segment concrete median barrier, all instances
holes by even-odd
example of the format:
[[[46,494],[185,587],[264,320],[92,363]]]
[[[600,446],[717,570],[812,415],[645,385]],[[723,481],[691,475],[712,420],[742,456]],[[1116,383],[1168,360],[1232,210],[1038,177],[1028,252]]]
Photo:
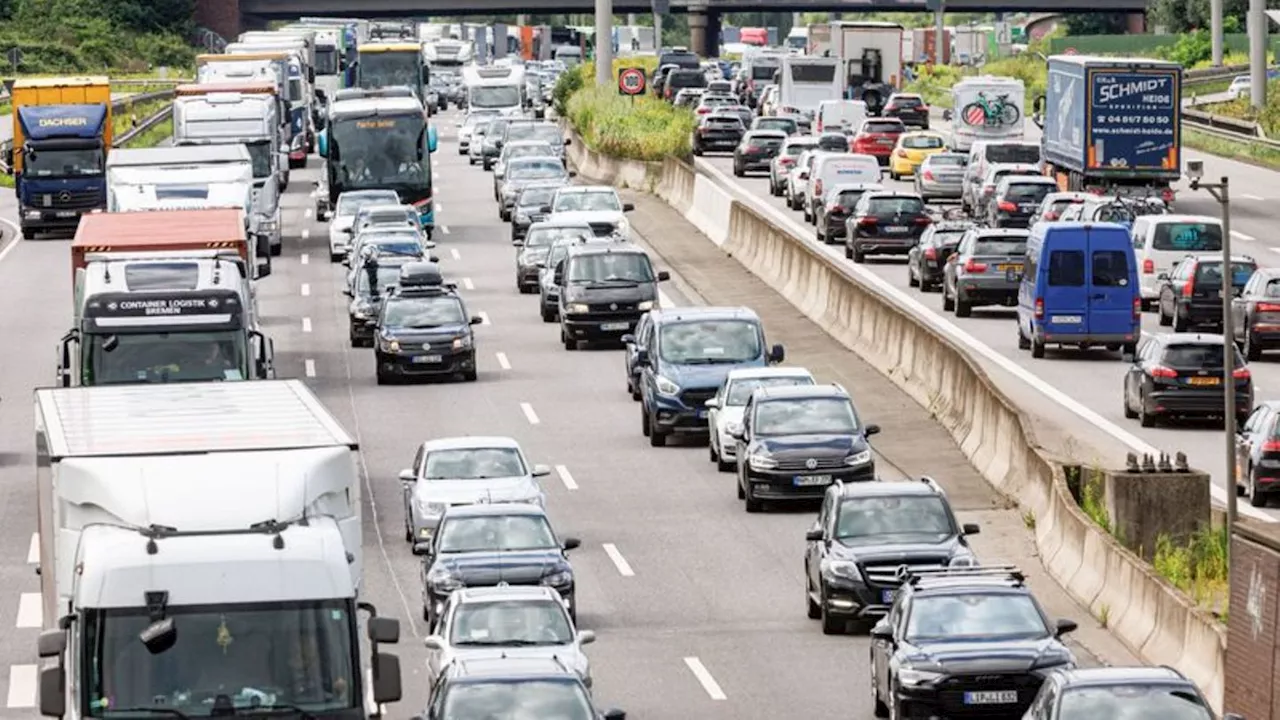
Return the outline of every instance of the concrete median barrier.
[[[1090,520],[1077,505],[1068,488],[1063,466],[1036,443],[1030,422],[941,324],[922,317],[853,267],[819,250],[774,208],[721,183],[711,174],[674,158],[659,164],[624,161],[589,152],[576,137],[570,159],[585,180],[646,188],[670,204],[722,249],[931,412],[986,480],[1035,520],[1035,541],[1048,572],[1139,656],[1151,663],[1175,666],[1200,686],[1219,714],[1222,708],[1226,629]]]

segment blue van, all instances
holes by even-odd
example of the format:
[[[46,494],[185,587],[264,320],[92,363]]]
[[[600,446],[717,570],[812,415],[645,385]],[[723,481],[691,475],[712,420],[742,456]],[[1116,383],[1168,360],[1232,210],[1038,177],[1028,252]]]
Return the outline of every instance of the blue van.
[[[1030,349],[1034,358],[1043,358],[1046,345],[1075,346],[1084,349],[1097,345],[1132,356],[1141,335],[1141,298],[1135,255],[1129,231],[1121,224],[1054,222],[1036,224],[1027,243],[1027,255],[1018,298],[1018,341],[1020,349]]]
[[[709,432],[705,402],[713,397],[731,370],[743,368],[761,367],[784,361],[784,348],[780,345],[767,346],[762,322],[754,312],[744,307],[693,307],[649,311],[650,326],[641,344],[632,335],[624,336],[623,341],[637,344],[636,363],[639,368],[638,384],[642,411],[642,431],[654,447],[665,445],[668,437],[674,434],[703,437]]]

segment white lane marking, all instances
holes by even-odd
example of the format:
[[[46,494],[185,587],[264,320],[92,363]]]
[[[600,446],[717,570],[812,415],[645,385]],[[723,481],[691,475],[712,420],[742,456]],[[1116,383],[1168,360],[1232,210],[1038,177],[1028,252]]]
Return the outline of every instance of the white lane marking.
[[[633,569],[614,544],[605,542],[602,546],[606,554],[613,563],[620,574],[624,577],[633,577],[635,574]]]
[[[1256,195],[1246,193],[1241,195],[1242,198],[1247,200],[1260,201],[1264,200],[1264,198]]]
[[[482,321],[482,325],[492,325],[489,315],[485,311],[480,311],[478,314]]]
[[[660,305],[665,308],[671,308],[678,307],[678,304],[667,293],[662,290],[658,290],[658,297]]]
[[[1231,234],[1232,238],[1243,241],[1250,242],[1254,241],[1256,239],[1254,237],[1238,231],[1232,230],[1230,234]]]
[[[313,208],[306,208],[304,211],[304,218],[309,219],[312,217],[313,212]]]
[[[307,358],[304,362],[305,376],[311,378],[316,377],[316,367],[314,359]]]
[[[28,564],[38,564],[40,560],[40,556],[39,533],[32,533],[32,534],[27,557]]]
[[[447,225],[438,225],[439,229],[445,234],[450,234],[450,231]]]
[[[500,366],[504,370],[510,370],[511,366],[508,358],[506,354],[502,352],[497,352],[496,355],[497,360]]]
[[[20,594],[16,622],[16,628],[37,628],[43,626],[42,597],[41,593],[28,592]]]
[[[686,665],[710,697],[714,700],[722,701],[727,699],[727,697],[712,675],[698,657],[685,657],[684,661]]]
[[[460,260],[461,256],[459,252],[455,247],[450,249],[451,256],[453,260]]]
[[[862,284],[876,289],[883,295],[893,299],[899,307],[911,315],[921,319],[923,323],[999,367],[1060,405],[1138,453],[1159,456],[1160,450],[1095,412],[1053,385],[963,330],[956,324],[939,316],[913,296],[895,286],[888,280],[861,266],[845,264],[844,268]],[[722,188],[731,188],[735,197],[751,198],[751,206],[756,207],[761,198],[750,193],[713,165],[700,163],[698,167],[717,177]],[[770,204],[763,213],[766,218],[776,218],[793,235],[808,238],[811,232],[808,228]],[[1266,522],[1277,522],[1276,518],[1255,508],[1243,505],[1239,511],[1251,518]],[[1222,504],[1226,504],[1226,489],[1212,483],[1210,490],[1212,498]],[[830,256],[835,257],[834,251],[823,248]],[[1280,253],[1280,248],[1270,247],[1275,252]]]
[[[443,208],[441,204],[437,203],[436,203],[434,208],[435,212],[439,213],[442,212]]]
[[[309,239],[310,235],[310,230],[304,228],[301,232],[301,239],[305,241]]]
[[[14,236],[13,240],[2,250],[0,250],[0,262],[2,262],[13,250],[17,245],[23,241],[23,236],[20,226],[7,218],[0,218],[0,222],[12,229]]]
[[[303,266],[309,264],[309,254],[303,252],[300,256],[300,262]]]
[[[304,333],[308,333],[312,332],[312,320],[308,317],[303,317],[302,320],[302,330]]]
[[[8,708],[25,708],[34,707],[35,703],[38,674],[38,666],[34,664],[10,665],[7,704]]]
[[[530,403],[522,402],[520,405],[521,410],[529,423],[533,425],[537,425],[540,424],[540,420]]]
[[[473,282],[471,278],[467,277],[462,279],[462,283],[465,290],[474,290],[474,286]]]
[[[570,491],[577,490],[579,487],[569,470],[565,465],[556,465],[555,467],[556,471],[565,487]]]
[[[310,296],[311,292],[311,287],[309,283],[303,283],[301,286],[301,295],[305,297]]]
[[[1268,248],[1269,250],[1276,253],[1280,253],[1280,247],[1278,247],[1272,246]]]

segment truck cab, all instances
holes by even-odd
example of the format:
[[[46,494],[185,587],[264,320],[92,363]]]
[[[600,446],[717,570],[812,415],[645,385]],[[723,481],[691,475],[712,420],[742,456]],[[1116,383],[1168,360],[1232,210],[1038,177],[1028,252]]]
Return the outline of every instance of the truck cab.
[[[223,83],[182,84],[175,88],[174,113],[174,145],[190,145],[244,143],[250,152],[255,168],[255,187],[260,188],[267,177],[266,168],[269,167],[281,193],[287,188],[290,176],[289,145],[286,134],[290,108],[271,82]]]
[[[105,77],[20,79],[15,82],[11,93],[13,112],[12,156],[7,160],[15,180],[20,228],[25,239],[32,239],[42,232],[74,232],[81,215],[105,206],[105,164],[112,142],[112,118],[109,80]]]

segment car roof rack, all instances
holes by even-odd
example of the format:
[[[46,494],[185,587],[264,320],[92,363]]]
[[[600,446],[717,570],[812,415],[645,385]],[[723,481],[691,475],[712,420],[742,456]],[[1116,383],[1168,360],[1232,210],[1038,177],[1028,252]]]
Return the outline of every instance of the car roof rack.
[[[977,565],[973,566],[959,566],[949,567],[939,570],[909,570],[905,573],[904,582],[913,586],[919,586],[923,581],[938,580],[971,579],[1006,579],[1018,586],[1024,584],[1026,578],[1023,572],[1015,565]]]
[[[397,294],[403,296],[407,294],[452,294],[456,289],[456,284],[445,282],[438,264],[433,262],[410,262],[401,266],[397,284]]]

